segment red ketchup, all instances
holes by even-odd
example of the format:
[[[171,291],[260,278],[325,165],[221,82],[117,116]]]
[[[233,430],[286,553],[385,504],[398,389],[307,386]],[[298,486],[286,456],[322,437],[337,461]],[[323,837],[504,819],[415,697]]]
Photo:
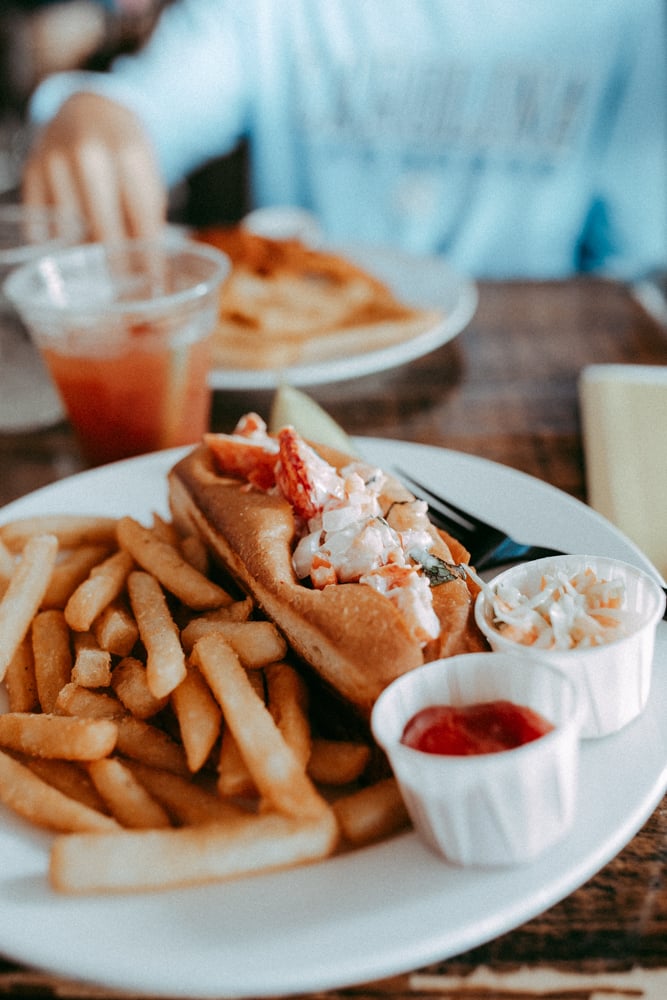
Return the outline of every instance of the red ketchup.
[[[553,729],[553,725],[535,711],[506,700],[497,700],[465,706],[435,705],[421,710],[406,724],[401,741],[405,745],[429,754],[460,756],[477,755],[509,750],[530,742],[544,735]]]

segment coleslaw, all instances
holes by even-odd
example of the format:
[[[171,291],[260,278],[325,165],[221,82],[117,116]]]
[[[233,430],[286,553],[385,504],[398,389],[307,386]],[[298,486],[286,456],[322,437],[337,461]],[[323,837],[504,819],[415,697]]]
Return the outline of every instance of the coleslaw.
[[[573,573],[555,567],[542,573],[538,591],[531,593],[522,591],[509,581],[503,581],[495,588],[481,582],[493,610],[493,624],[505,638],[538,649],[569,649],[599,646],[626,636],[631,631],[628,613],[624,611],[625,599],[625,584],[621,578],[601,579],[590,566]]]

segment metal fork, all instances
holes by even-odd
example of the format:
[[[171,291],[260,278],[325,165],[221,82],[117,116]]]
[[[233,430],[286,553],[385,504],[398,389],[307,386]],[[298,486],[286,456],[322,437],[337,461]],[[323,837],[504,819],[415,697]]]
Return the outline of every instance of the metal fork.
[[[521,543],[513,539],[500,529],[463,510],[433,492],[427,487],[416,480],[404,470],[396,469],[397,473],[419,498],[428,502],[430,519],[438,527],[442,528],[463,544],[470,553],[470,560],[478,572],[514,563],[525,562],[533,559],[565,554],[557,550],[550,548]]]
[[[415,495],[428,503],[430,520],[438,527],[442,528],[463,544],[470,553],[470,561],[478,572],[487,571],[502,566],[520,563],[539,558],[566,554],[551,548],[521,543],[513,539],[500,529],[487,523],[436,494],[415,479],[404,470],[396,468],[395,471],[410,488]],[[667,621],[667,608],[662,618]],[[667,596],[667,587],[662,586],[663,591]]]

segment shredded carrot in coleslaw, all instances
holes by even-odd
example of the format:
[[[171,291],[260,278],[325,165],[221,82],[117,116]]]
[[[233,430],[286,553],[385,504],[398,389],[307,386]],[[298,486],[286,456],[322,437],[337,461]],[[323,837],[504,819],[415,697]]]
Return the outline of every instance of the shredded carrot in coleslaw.
[[[503,636],[519,643],[541,649],[568,649],[598,646],[618,639],[629,633],[627,615],[623,612],[625,585],[621,579],[602,580],[588,567],[572,575],[558,569],[543,574],[538,592],[530,594],[523,592],[509,582],[500,584],[494,589],[485,584],[484,589],[493,607],[495,625]]]

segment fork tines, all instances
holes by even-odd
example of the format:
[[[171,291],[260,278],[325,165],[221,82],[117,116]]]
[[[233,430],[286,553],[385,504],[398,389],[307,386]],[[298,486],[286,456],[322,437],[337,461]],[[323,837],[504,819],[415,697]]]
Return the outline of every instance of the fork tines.
[[[410,474],[400,469],[395,469],[397,473],[405,483],[409,485],[418,497],[426,501],[429,505],[429,511],[432,521],[458,537],[462,541],[461,532],[467,534],[472,532],[490,528],[486,523],[441,497],[433,492],[427,487],[413,478]]]

